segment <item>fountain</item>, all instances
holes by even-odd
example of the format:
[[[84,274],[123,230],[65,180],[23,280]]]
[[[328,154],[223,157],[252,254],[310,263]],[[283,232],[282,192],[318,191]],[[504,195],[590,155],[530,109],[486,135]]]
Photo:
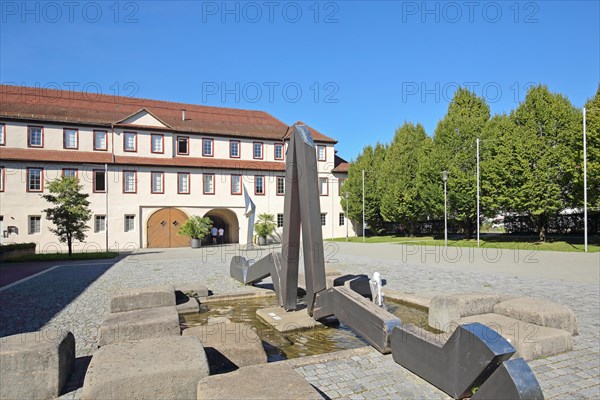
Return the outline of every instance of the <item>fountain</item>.
[[[279,320],[298,315],[298,279],[300,236],[301,231],[306,285],[306,317],[316,321],[333,316],[356,331],[382,354],[391,352],[394,361],[428,381],[454,398],[493,399],[544,399],[540,386],[527,363],[522,358],[510,359],[516,351],[507,340],[481,323],[466,324],[458,327],[446,342],[441,342],[437,336],[410,325],[404,325],[401,320],[384,309],[381,279],[377,274],[370,281],[372,302],[347,286],[326,288],[326,281],[316,163],[315,145],[307,126],[294,125],[286,157],[286,190],[284,204],[284,224],[282,252],[274,252],[251,265],[243,256],[233,257],[230,267],[231,276],[244,284],[255,283],[271,275],[279,306],[279,313],[272,312]]]

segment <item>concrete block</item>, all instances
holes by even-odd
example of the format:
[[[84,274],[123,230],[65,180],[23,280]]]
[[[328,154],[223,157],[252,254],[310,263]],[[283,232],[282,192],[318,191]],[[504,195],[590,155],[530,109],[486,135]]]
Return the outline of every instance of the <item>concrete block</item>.
[[[67,331],[59,332],[47,330],[39,332],[32,332],[0,338],[0,399],[47,399],[59,396],[73,369],[75,358],[75,340],[73,334]]]
[[[122,312],[143,309],[171,306],[176,306],[174,285],[163,285],[138,288],[132,288],[120,289],[113,294],[111,301],[111,312]]]
[[[319,400],[323,398],[315,388],[311,385],[299,374],[289,367],[277,363],[245,367],[230,373],[206,377],[198,382],[197,400],[238,399],[254,400],[259,399],[294,399]]]
[[[177,299],[176,309],[179,314],[185,314],[198,313],[200,310],[200,304],[197,298],[185,296]]]
[[[546,300],[527,297],[521,297],[498,303],[494,307],[494,313],[503,315],[526,322],[546,327],[561,329],[569,332],[574,335],[577,334],[577,328],[576,317],[573,311],[566,306]]]
[[[200,340],[194,337],[178,337],[149,338],[137,342],[112,344],[99,349],[93,356],[84,380],[82,399],[116,399],[195,399],[198,381],[210,373],[204,350]]]
[[[181,285],[175,285],[175,291],[178,291],[190,297],[207,297],[209,294],[208,288],[206,286],[199,284],[185,284]]]
[[[304,306],[294,311],[287,312],[281,307],[273,307],[257,310],[256,315],[269,326],[271,326],[278,331],[283,333],[298,330],[314,328],[322,325],[308,314],[306,306]]]
[[[568,332],[560,329],[551,328],[537,325],[494,313],[479,315],[462,318],[453,322],[456,324],[466,324],[478,322],[487,326],[503,336],[517,351],[513,358],[523,357],[526,360],[532,360],[551,356],[572,350],[574,344],[572,335]]]
[[[434,328],[446,332],[452,332],[454,328],[451,323],[463,317],[484,314],[493,312],[493,308],[500,300],[499,294],[481,293],[456,293],[452,294],[434,296],[429,304],[428,324]]]
[[[199,326],[186,329],[182,332],[182,336],[194,336],[200,339],[204,347],[208,360],[210,366],[211,374],[221,373],[230,371],[247,366],[267,363],[267,357],[260,338],[251,326],[241,323],[236,323],[221,321],[217,319],[213,319],[206,325]]]
[[[111,313],[100,325],[99,346],[103,346],[114,343],[128,342],[151,338],[155,338],[165,336],[179,336],[180,332],[179,317],[175,306],[171,307],[163,307],[115,313]]]

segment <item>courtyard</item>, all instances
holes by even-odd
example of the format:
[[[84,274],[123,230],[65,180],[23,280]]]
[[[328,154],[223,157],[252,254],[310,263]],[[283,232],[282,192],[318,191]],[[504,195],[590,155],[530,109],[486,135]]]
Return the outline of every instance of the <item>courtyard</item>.
[[[371,244],[325,242],[326,267],[353,274],[380,272],[387,282],[384,289],[409,294],[437,291],[446,292],[490,292],[544,298],[570,307],[576,314],[579,330],[573,351],[529,362],[547,398],[598,398],[600,394],[600,317],[597,312],[600,300],[598,270],[600,255],[549,252],[487,251],[472,249],[452,249],[406,246],[391,243]],[[77,368],[61,399],[80,399],[82,381],[86,366],[98,345],[98,328],[110,311],[110,298],[113,291],[123,288],[165,284],[203,283],[214,295],[229,293],[265,292],[265,287],[244,286],[229,276],[229,264],[232,256],[242,254],[249,258],[259,259],[278,248],[263,247],[251,252],[242,252],[235,244],[197,249],[145,249],[114,260],[75,263],[58,266],[20,282],[15,282],[0,288],[0,337],[39,329],[46,335],[53,335],[59,330],[70,330],[76,336]],[[445,394],[394,362],[391,355],[383,355],[368,346],[361,348],[282,361],[289,364],[326,398],[449,398]]]

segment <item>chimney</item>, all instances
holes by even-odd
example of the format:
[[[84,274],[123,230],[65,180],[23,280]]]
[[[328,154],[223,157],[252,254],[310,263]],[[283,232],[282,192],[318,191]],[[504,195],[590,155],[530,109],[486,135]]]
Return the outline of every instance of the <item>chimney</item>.
[[[181,115],[182,121],[185,121],[186,119],[185,109],[182,109],[182,111]]]

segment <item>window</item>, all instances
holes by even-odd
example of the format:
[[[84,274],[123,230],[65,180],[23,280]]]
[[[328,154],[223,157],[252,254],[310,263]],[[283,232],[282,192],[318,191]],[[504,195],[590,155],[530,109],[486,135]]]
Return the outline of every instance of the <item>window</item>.
[[[322,226],[326,226],[326,213],[321,213],[320,217],[321,219],[321,224]]]
[[[232,140],[230,142],[230,158],[240,158],[240,141]]]
[[[203,174],[203,193],[206,194],[214,194],[214,174]]]
[[[27,168],[27,192],[39,192],[43,191],[43,168]]]
[[[213,139],[203,139],[202,142],[202,155],[208,157],[212,157],[213,155]]]
[[[77,178],[78,171],[77,169],[69,168],[64,168],[62,171],[62,175],[65,177],[73,178]]]
[[[261,142],[254,142],[253,145],[253,158],[256,159],[263,159],[263,143]]]
[[[152,134],[151,137],[151,152],[154,153],[164,153],[164,135],[160,134]]]
[[[284,145],[281,143],[277,143],[275,144],[274,153],[274,158],[277,160],[283,160],[284,156]]]
[[[163,194],[164,192],[164,173],[162,172],[151,172],[151,192],[155,194]]]
[[[187,137],[178,136],[177,139],[177,154],[180,155],[189,155],[189,138]]]
[[[184,173],[178,173],[178,194],[189,194],[190,192],[190,174],[186,172],[182,172]]]
[[[6,143],[6,128],[4,123],[1,123],[0,126],[0,145],[5,145]]]
[[[319,178],[319,191],[321,196],[328,196],[328,178]]]
[[[265,176],[255,176],[255,195],[263,195],[265,194],[264,177]]]
[[[123,172],[123,193],[136,193],[137,191],[137,171],[125,170]]]
[[[137,133],[133,132],[124,132],[124,151],[129,152],[136,152],[137,150]]]
[[[344,226],[345,224],[345,214],[343,213],[339,213],[339,226]]]
[[[135,230],[135,215],[125,215],[124,222],[124,231],[126,232],[130,232]]]
[[[64,139],[63,147],[66,149],[77,149],[78,147],[78,130],[76,129],[66,129],[66,127],[63,131],[64,136],[63,141]]]
[[[93,173],[93,192],[106,192],[106,174],[105,170],[94,170]]]
[[[29,216],[28,223],[28,233],[31,234],[37,234],[41,233],[41,216]]]
[[[339,178],[338,183],[338,191],[340,196],[345,197],[345,193],[342,191],[344,182],[345,182],[347,178]]]
[[[285,193],[285,177],[278,176],[277,178],[276,187],[277,189],[276,194],[279,195],[284,195]]]
[[[99,131],[95,130],[94,133],[94,150],[99,150],[106,151],[107,149],[107,131]]]
[[[241,175],[231,175],[231,194],[236,195],[240,195],[242,194]]]
[[[29,147],[43,147],[43,127],[35,126],[29,126],[28,129],[28,143]]]
[[[326,161],[326,146],[322,145],[317,145],[317,155],[318,161]]]
[[[104,232],[106,229],[106,216],[104,215],[95,215],[95,217],[94,232],[98,233],[99,232]]]
[[[5,167],[1,166],[0,167],[0,192],[4,192],[5,184]]]
[[[277,216],[277,227],[279,228],[283,227],[284,223],[284,215],[282,213],[278,213]]]

